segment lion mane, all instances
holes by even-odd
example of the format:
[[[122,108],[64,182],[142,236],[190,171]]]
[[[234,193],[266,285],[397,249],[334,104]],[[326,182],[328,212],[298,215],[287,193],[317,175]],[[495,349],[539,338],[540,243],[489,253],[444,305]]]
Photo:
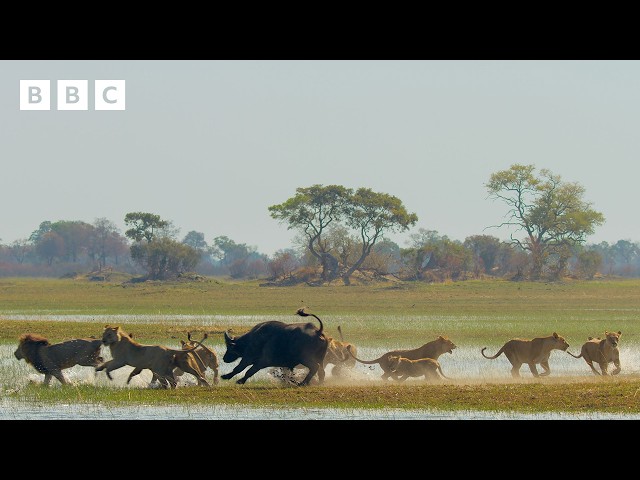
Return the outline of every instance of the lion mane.
[[[530,339],[515,338],[506,342],[494,356],[487,356],[484,352],[488,347],[481,348],[481,355],[488,359],[495,359],[504,353],[507,358],[512,365],[511,373],[514,378],[520,377],[519,370],[524,363],[528,365],[534,377],[545,376],[551,373],[548,361],[552,350],[559,350],[566,351],[569,345],[563,337],[554,332],[552,335]],[[542,373],[538,373],[536,364],[540,364],[544,370]]]
[[[33,333],[24,333],[19,338],[19,344],[13,355],[19,360],[23,359],[40,373],[45,374],[44,384],[49,385],[52,378],[56,378],[62,385],[68,383],[61,370],[67,369],[76,365],[96,367],[104,361],[100,354],[102,341],[93,337],[87,338],[79,338],[51,344],[47,338],[41,335]]]

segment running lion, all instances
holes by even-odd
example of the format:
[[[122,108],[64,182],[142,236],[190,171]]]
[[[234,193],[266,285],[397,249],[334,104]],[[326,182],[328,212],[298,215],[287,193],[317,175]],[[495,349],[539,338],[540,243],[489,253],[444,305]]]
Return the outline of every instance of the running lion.
[[[19,344],[14,353],[17,360],[23,359],[40,373],[44,374],[44,385],[49,385],[53,376],[62,384],[69,384],[61,371],[77,365],[95,367],[102,363],[103,359],[100,355],[102,343],[100,339],[92,338],[79,338],[52,344],[43,336],[33,333],[24,333],[19,338]]]

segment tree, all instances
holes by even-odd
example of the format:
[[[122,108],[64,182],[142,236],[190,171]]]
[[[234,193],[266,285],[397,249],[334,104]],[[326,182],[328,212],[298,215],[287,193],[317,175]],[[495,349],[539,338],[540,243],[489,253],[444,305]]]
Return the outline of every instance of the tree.
[[[590,204],[582,200],[586,189],[577,183],[567,183],[547,169],[541,169],[539,175],[535,176],[535,166],[514,164],[509,169],[493,173],[485,185],[492,199],[501,201],[509,207],[505,221],[495,227],[509,226],[524,231],[524,238],[516,238],[512,232],[510,239],[513,243],[530,253],[531,261],[530,278],[539,279],[546,264],[555,260],[550,256],[555,254],[556,274],[561,271],[557,267],[562,265],[568,247],[584,243],[586,237],[594,232],[595,226],[605,223],[603,214],[592,209]]]
[[[211,255],[219,259],[221,264],[227,271],[232,278],[239,278],[249,276],[255,276],[262,272],[266,272],[268,259],[265,255],[259,254],[256,247],[243,244],[239,244],[226,236],[219,236],[214,239],[214,244],[208,249]]]
[[[331,280],[337,275],[337,271],[333,267],[338,261],[324,248],[322,234],[332,222],[338,223],[343,215],[345,206],[353,190],[337,185],[324,186],[317,184],[310,187],[302,188],[297,188],[295,196],[278,205],[273,205],[268,208],[272,218],[288,225],[288,229],[294,229],[303,234],[307,242],[307,250],[322,264],[322,280]]]
[[[197,264],[200,258],[200,252],[187,245],[181,243],[166,237],[161,237],[152,241],[144,242],[139,242],[131,246],[131,256],[133,260],[144,268],[148,273],[147,278],[155,280],[162,280],[177,276],[181,273],[192,271]]]
[[[13,242],[8,248],[11,255],[16,260],[18,264],[23,264],[27,255],[29,254],[33,247],[30,245],[26,239],[18,239]]]
[[[330,250],[330,242],[325,241],[323,235],[332,223],[336,226],[342,222],[348,227],[355,230],[358,243],[355,255],[355,261],[349,265],[343,265],[342,279],[345,285],[349,285],[351,276],[363,263],[378,240],[382,240],[385,232],[404,231],[417,222],[417,215],[407,212],[399,199],[388,194],[375,192],[367,188],[359,188],[356,192],[340,185],[314,185],[306,188],[297,188],[295,196],[278,205],[268,206],[272,218],[288,224],[288,228],[297,230],[307,239],[307,249],[322,265],[322,281],[329,281],[337,277],[339,262]],[[344,262],[349,256],[351,247],[345,245],[340,254]]]
[[[51,231],[51,221],[44,221],[40,223],[40,224],[38,229],[31,233],[29,240],[33,245],[36,245],[41,237],[45,234]]]
[[[121,235],[116,225],[111,221],[103,217],[95,219],[93,226],[93,230],[91,235],[89,253],[93,261],[97,256],[98,262],[98,269],[100,270],[106,266],[106,259],[111,256],[117,261],[118,256],[124,254],[127,248],[126,240]]]
[[[50,230],[60,235],[64,241],[65,255],[66,259],[74,263],[78,261],[79,255],[88,250],[93,228],[92,225],[82,221],[62,221],[62,220],[50,224]]]
[[[161,219],[159,215],[141,212],[130,212],[132,213],[127,213],[124,220],[126,225],[131,225],[131,228],[125,232],[125,236],[137,242],[139,242],[145,239],[150,243],[153,239],[158,231],[169,226],[170,222]]]
[[[40,236],[35,248],[38,255],[47,261],[47,265],[51,266],[53,262],[54,258],[63,256],[65,251],[64,241],[60,235],[52,231],[50,231]]]
[[[360,237],[360,257],[341,276],[345,285],[350,285],[350,276],[359,268],[370,253],[377,241],[382,239],[385,232],[393,232],[404,231],[417,222],[418,218],[415,213],[408,213],[400,199],[385,193],[377,193],[368,188],[359,188],[349,199],[346,206],[346,222],[348,226],[356,230]]]
[[[272,259],[268,263],[268,268],[272,279],[276,280],[280,278],[287,280],[293,278],[293,273],[300,265],[300,261],[296,256],[294,251],[290,249],[285,250],[279,250],[275,252]]]
[[[199,251],[204,252],[208,249],[208,245],[206,241],[205,242],[205,237],[204,233],[195,231],[189,231],[186,235],[182,241],[182,243],[190,246],[195,249]]]
[[[593,279],[598,270],[601,266],[603,260],[601,255],[597,252],[593,250],[585,250],[578,253],[577,258],[578,269],[580,274],[582,277],[590,280]]]
[[[476,266],[476,277],[478,274],[481,268],[485,274],[491,274],[496,263],[500,250],[502,246],[502,242],[496,237],[487,235],[474,235],[466,238],[463,245],[472,252]]]

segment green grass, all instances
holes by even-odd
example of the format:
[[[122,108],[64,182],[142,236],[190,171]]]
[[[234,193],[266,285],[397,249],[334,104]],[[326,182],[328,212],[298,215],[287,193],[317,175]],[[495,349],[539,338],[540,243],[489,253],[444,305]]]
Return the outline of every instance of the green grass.
[[[366,286],[286,287],[259,287],[258,282],[230,283],[219,280],[188,283],[146,283],[131,285],[73,280],[32,279],[0,279],[0,344],[15,345],[20,334],[30,331],[42,334],[54,342],[76,337],[100,336],[106,323],[117,323],[143,343],[178,345],[188,332],[211,334],[209,342],[220,352],[224,351],[222,333],[229,328],[240,334],[262,319],[301,320],[293,313],[303,305],[323,319],[327,332],[335,337],[340,324],[347,340],[362,346],[406,345],[416,347],[440,334],[449,336],[458,345],[498,347],[510,338],[542,336],[555,331],[566,337],[575,353],[588,336],[604,334],[604,330],[622,330],[622,348],[639,348],[640,280],[571,281],[555,283],[488,280],[438,284],[382,284]],[[9,359],[0,364],[0,382],[7,396],[24,402],[81,402],[115,404],[204,404],[213,403],[264,406],[300,406],[360,408],[414,408],[536,411],[583,411],[640,413],[640,375],[629,374],[605,379],[593,376],[585,365],[585,377],[532,379],[525,377],[519,381],[481,382],[460,380],[427,386],[421,382],[357,384],[331,383],[294,388],[252,379],[244,387],[227,380],[210,389],[184,387],[171,391],[103,385],[83,385],[47,388],[26,383],[23,377],[36,371]],[[55,320],[43,320],[43,315],[56,315]]]
[[[91,385],[63,386],[56,384],[48,388],[33,384],[6,395],[11,399],[34,403],[98,403],[105,406],[138,405],[241,405],[272,408],[284,407],[368,409],[396,408],[401,409],[472,410],[492,412],[499,411],[513,411],[531,413],[558,411],[572,413],[587,412],[640,414],[640,378],[598,378],[594,376],[571,380],[546,378],[541,380],[504,381],[492,383],[464,383],[426,384],[422,382],[411,382],[404,384],[392,382],[361,385],[339,384],[302,387],[273,385],[262,381],[252,381],[243,386],[226,382],[212,388],[198,387],[182,387],[172,390],[162,390],[139,388],[96,387]]]

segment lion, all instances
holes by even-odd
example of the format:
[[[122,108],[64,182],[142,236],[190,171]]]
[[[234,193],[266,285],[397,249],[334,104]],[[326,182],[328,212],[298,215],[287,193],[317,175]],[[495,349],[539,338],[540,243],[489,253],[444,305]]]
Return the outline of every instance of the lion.
[[[105,370],[108,378],[112,380],[110,372],[127,365],[135,368],[128,377],[127,384],[136,375],[144,369],[149,369],[155,374],[163,387],[176,388],[177,382],[173,371],[177,367],[197,377],[199,385],[209,386],[202,371],[190,353],[202,344],[196,341],[197,345],[190,350],[179,350],[157,345],[144,345],[137,342],[119,326],[106,325],[102,338],[102,344],[109,347],[112,359],[96,367],[96,371]]]
[[[527,363],[534,377],[545,376],[549,375],[551,372],[548,361],[552,350],[559,350],[566,351],[569,345],[563,337],[554,332],[553,334],[545,337],[537,337],[533,339],[524,339],[518,338],[510,340],[504,344],[502,348],[493,356],[487,356],[484,352],[487,347],[482,348],[481,353],[486,359],[494,359],[504,353],[512,365],[511,373],[514,378],[520,377],[519,371],[523,363]],[[542,373],[538,373],[536,364],[540,364],[544,370]]]
[[[190,350],[189,354],[193,357],[193,359],[198,365],[198,366],[204,374],[209,367],[214,371],[214,384],[219,384],[219,364],[217,356],[215,352],[204,345],[199,346],[196,342],[192,340],[190,332],[187,333],[188,341],[181,340],[182,350]],[[179,366],[174,369],[174,376],[177,377],[182,376],[186,371]],[[154,372],[150,383],[154,384],[160,380]],[[137,368],[130,375],[131,378],[143,370]],[[186,362],[186,359],[181,360]],[[196,347],[194,351],[193,347]],[[199,380],[198,384],[201,384]]]
[[[453,349],[458,348],[451,340],[443,336],[438,336],[436,339],[421,346],[415,349],[405,350],[395,350],[387,352],[376,359],[372,360],[361,360],[354,355],[350,346],[346,346],[348,351],[358,362],[365,364],[379,364],[383,371],[381,379],[386,380],[390,377],[398,381],[398,374],[391,370],[390,356],[400,356],[405,358],[414,360],[422,358],[430,358],[437,360],[441,354],[448,353],[452,354]]]
[[[399,356],[393,355],[389,357],[389,362],[391,371],[399,376],[398,380],[403,381],[411,377],[419,377],[424,376],[426,380],[439,380],[441,379],[438,373],[444,378],[449,379],[442,371],[440,363],[432,358],[409,359]]]
[[[19,338],[19,344],[13,355],[19,360],[23,359],[40,373],[44,374],[44,385],[49,385],[53,376],[62,384],[69,384],[61,371],[77,365],[96,367],[102,363],[103,359],[100,355],[102,341],[93,337],[87,338],[79,338],[52,344],[43,336],[32,333],[24,333]]]
[[[333,364],[334,366],[331,372],[334,377],[340,375],[344,367],[354,368],[356,364],[355,358],[349,354],[347,347],[350,346],[354,355],[357,355],[357,347],[351,343],[345,342],[340,325],[338,326],[338,330],[341,340],[338,340],[332,337],[326,337],[329,341],[328,347],[323,362],[323,368],[326,368],[328,364]]]
[[[620,339],[621,331],[615,332],[605,331],[605,338],[601,339],[598,337],[589,337],[589,340],[582,345],[580,355],[575,355],[568,351],[566,352],[575,358],[584,358],[594,374],[608,376],[608,364],[613,363],[616,367],[610,374],[615,375],[620,373],[621,369],[618,346]],[[593,362],[597,363],[600,367],[601,373],[593,366]]]

